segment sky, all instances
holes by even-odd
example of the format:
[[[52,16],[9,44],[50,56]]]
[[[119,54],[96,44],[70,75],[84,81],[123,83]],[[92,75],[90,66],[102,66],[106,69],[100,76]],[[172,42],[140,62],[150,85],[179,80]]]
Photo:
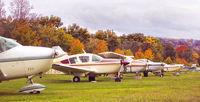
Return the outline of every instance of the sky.
[[[200,39],[200,0],[30,0],[30,2],[34,8],[32,11],[43,16],[48,16],[52,15],[60,17],[64,23],[64,27],[75,23],[79,25],[84,28],[87,28],[89,32],[94,33],[98,30],[104,30],[109,29],[115,31],[118,35],[134,33],[142,33],[147,36],[160,37],[174,38],[195,39]],[[13,0],[4,0],[8,2]]]

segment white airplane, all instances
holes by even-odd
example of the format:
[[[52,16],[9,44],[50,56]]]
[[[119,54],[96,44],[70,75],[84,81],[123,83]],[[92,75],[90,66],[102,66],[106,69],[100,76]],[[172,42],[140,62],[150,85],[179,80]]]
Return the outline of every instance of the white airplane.
[[[131,72],[136,72],[134,73],[144,72],[146,69],[146,62],[134,60],[133,57],[135,56],[127,56],[120,54],[112,52],[101,52],[103,53],[99,53],[99,55],[104,57],[105,58],[114,58],[121,59],[125,61],[129,62],[129,64],[125,66],[123,66],[125,67],[121,69],[121,72],[126,72],[124,73]]]
[[[51,48],[39,47],[27,46],[23,46],[16,42],[15,40],[3,37],[0,36],[0,82],[7,80],[10,80],[20,78],[28,78],[27,82],[28,81],[30,81],[32,85],[33,83],[32,78],[35,76],[40,75],[41,78],[42,76],[42,74],[49,70],[52,67],[53,59],[57,57],[63,56],[65,53],[64,51],[60,50],[60,48],[59,47]]]
[[[162,72],[161,70],[163,69],[164,63],[157,62],[153,62],[146,59],[141,59],[135,60],[134,61],[133,56],[127,56],[119,54],[112,52],[103,52],[98,54],[106,58],[114,58],[123,59],[124,61],[128,61],[129,63],[130,64],[126,65],[122,71],[123,72],[132,72],[136,73],[137,76],[140,75],[140,72],[143,72],[145,77],[149,76],[148,75],[148,72]],[[161,75],[163,75],[162,73]]]
[[[64,56],[54,60],[53,69],[63,72],[68,75],[74,75],[73,82],[80,82],[80,77],[85,77],[89,76],[89,81],[93,82],[94,80],[95,82],[95,77],[100,75],[103,74],[117,73],[118,76],[117,77],[115,80],[116,82],[120,82],[121,81],[119,76],[120,74],[120,69],[122,65],[124,65],[128,64],[128,62],[119,60],[120,59],[104,59],[101,57],[97,55],[88,53],[84,53],[82,54],[78,54],[69,56],[67,55]]]
[[[164,73],[163,75],[165,63],[161,62],[154,62],[147,59],[137,59],[138,61],[142,61],[147,63],[146,69],[147,70],[142,73],[144,73],[144,77],[148,77],[148,72],[152,72],[156,75],[160,75],[160,77],[163,77]]]

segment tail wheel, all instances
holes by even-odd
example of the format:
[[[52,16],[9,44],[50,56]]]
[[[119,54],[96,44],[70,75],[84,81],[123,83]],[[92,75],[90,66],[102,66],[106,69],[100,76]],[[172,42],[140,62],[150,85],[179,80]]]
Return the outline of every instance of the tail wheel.
[[[80,82],[80,77],[76,76],[74,76],[73,81],[74,82]]]

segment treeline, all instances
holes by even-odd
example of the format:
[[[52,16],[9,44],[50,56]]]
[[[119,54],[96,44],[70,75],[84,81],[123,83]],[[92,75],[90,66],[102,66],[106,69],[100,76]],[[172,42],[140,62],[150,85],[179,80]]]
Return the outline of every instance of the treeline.
[[[161,44],[160,39],[148,36],[144,36],[142,33],[124,34],[118,37],[114,30],[99,30],[93,34],[88,31],[87,28],[83,28],[76,24],[68,25],[70,26],[65,27],[60,17],[52,16],[39,16],[36,14],[30,13],[32,9],[32,5],[30,5],[28,0],[13,0],[11,3],[10,15],[6,16],[6,12],[4,8],[5,7],[4,3],[0,0],[0,36],[8,37],[15,39],[20,43],[24,45],[35,46],[39,46],[50,47],[59,45],[69,54],[74,54],[83,53],[83,49],[89,53],[98,53],[108,51],[113,51],[121,54],[130,55],[130,56],[134,55],[136,59],[144,58],[158,62],[175,63],[188,65],[195,64],[195,62],[198,66],[200,62],[199,53],[191,49],[186,46],[179,46],[175,47],[169,44]]]

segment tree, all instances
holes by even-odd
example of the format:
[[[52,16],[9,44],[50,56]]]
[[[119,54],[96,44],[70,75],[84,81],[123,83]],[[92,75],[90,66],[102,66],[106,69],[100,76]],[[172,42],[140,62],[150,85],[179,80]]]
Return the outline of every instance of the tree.
[[[149,47],[149,49],[145,51],[144,56],[145,58],[149,60],[153,60],[154,56],[151,49]]]
[[[81,41],[77,39],[73,39],[75,40],[73,41],[71,46],[70,53],[71,55],[76,54],[84,53],[83,52],[84,47],[83,43],[79,42]]]
[[[31,14],[30,13],[31,9],[33,9],[33,8],[30,4],[28,0],[13,0],[10,4],[10,11],[13,18],[18,19],[25,19],[29,18]]]
[[[119,54],[123,54],[123,51],[122,50],[118,48],[118,50],[117,48],[114,52]]]
[[[164,45],[164,58],[165,60],[168,56],[169,57],[173,60],[175,60],[176,56],[176,51],[174,47],[170,45]]]
[[[99,44],[101,40],[97,39],[94,39],[90,38],[89,42],[85,44],[86,48],[85,47],[86,52],[91,53],[95,50],[97,45]]]
[[[58,28],[62,26],[63,24],[63,22],[61,22],[61,18],[60,17],[52,16],[51,17],[45,16],[46,17],[42,17],[41,16],[40,21],[39,23],[44,26],[49,26]]]
[[[168,64],[174,63],[173,62],[170,57],[167,57],[164,62]]]
[[[144,57],[144,55],[141,48],[139,48],[139,50],[135,53],[135,57],[133,58],[138,59],[143,59]]]
[[[0,19],[5,18],[6,15],[5,14],[6,12],[4,8],[4,2],[3,2],[0,0]]]
[[[90,34],[86,28],[82,28],[76,24],[72,24],[74,25],[69,25],[67,29],[66,28],[66,33],[69,34],[71,34],[74,38],[78,39],[85,44],[89,41],[90,37]]]
[[[96,31],[95,38],[102,40],[105,40],[106,41],[108,45],[107,45],[109,50],[112,51],[114,51],[118,46],[120,41],[119,40],[115,32],[110,30],[102,31],[104,30],[99,30],[97,33]]]
[[[124,54],[127,56],[133,56],[133,54],[130,49],[126,50],[125,49]]]
[[[68,34],[66,34],[64,30],[60,28],[61,29],[56,30],[56,32],[55,32],[58,38],[57,39],[57,45],[58,45],[62,48],[66,50],[64,51],[70,51],[70,48],[72,44],[73,39],[72,35]]]
[[[41,43],[40,37],[35,33],[37,32],[33,31],[32,30],[27,23],[19,25],[17,27],[13,32],[14,32],[13,34],[13,38],[15,39],[20,43],[24,45],[40,46],[42,42]]]
[[[158,62],[162,62],[164,58],[162,57],[161,53],[157,52],[159,53],[156,53],[156,55],[153,60],[153,61]]]
[[[106,42],[102,40],[101,40],[99,44],[98,44],[96,48],[93,52],[93,53],[98,54],[99,53],[108,51],[108,47],[106,46]]]

